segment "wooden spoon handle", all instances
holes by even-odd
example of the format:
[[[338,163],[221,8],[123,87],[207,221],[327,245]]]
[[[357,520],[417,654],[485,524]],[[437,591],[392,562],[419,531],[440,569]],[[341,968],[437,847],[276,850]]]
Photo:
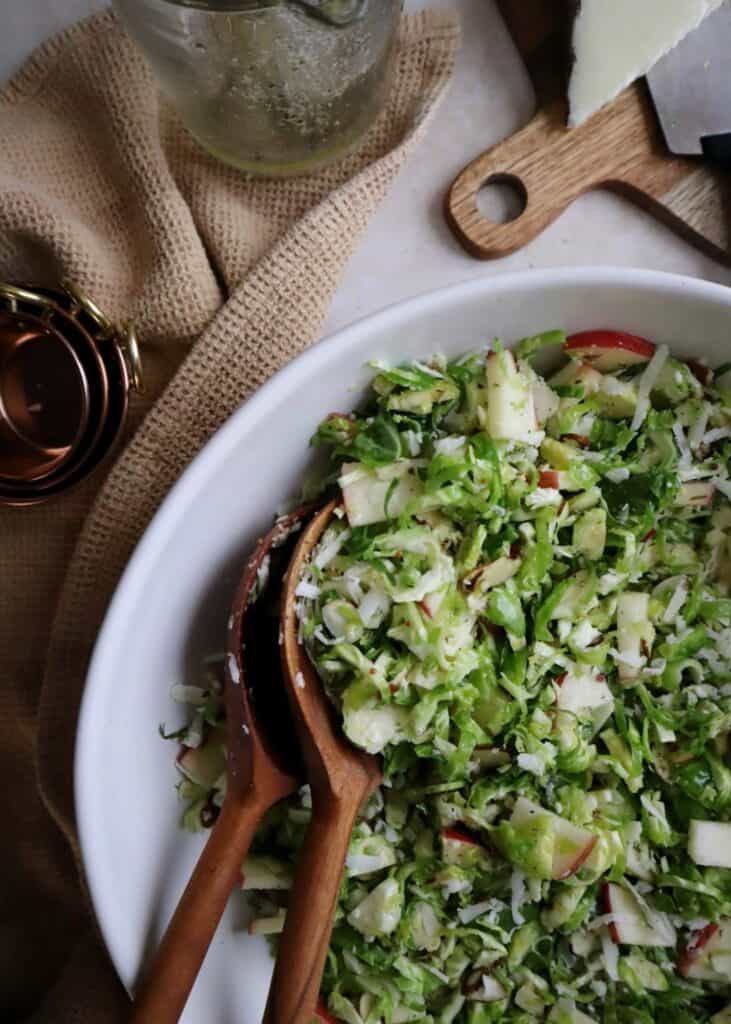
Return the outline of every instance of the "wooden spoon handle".
[[[137,992],[130,1024],[175,1024],[181,1015],[232,890],[240,877],[241,867],[260,819],[267,807],[259,795],[249,791],[242,800],[226,800],[151,964]]]
[[[352,789],[320,812],[316,808],[300,852],[266,1009],[262,1024],[310,1024],[313,1018],[333,924],[333,918],[352,829],[359,807],[372,787],[366,783],[361,790],[355,780]]]

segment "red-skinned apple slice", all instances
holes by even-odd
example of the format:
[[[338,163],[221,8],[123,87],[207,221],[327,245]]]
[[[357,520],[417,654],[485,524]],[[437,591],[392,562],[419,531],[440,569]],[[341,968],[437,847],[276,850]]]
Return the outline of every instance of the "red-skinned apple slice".
[[[560,403],[559,398],[548,384],[547,384],[539,378],[531,381],[531,387],[537,424],[542,427],[549,418],[558,410]]]
[[[559,489],[560,476],[557,470],[550,469],[548,470],[541,470],[539,474],[538,485],[540,488]]]
[[[467,999],[474,1002],[489,1003],[496,1002],[503,999],[507,996],[507,992],[500,982],[489,974],[484,971],[479,977],[476,983],[471,986],[467,994]]]
[[[486,416],[486,431],[492,439],[514,440],[532,443],[535,437],[537,423],[533,395],[528,378],[518,370],[512,353],[508,351],[488,353],[486,361],[486,377],[488,397]]]
[[[731,919],[726,918],[715,924],[710,924],[694,934],[679,959],[676,969],[685,977],[697,980],[728,981],[731,977]]]
[[[463,579],[463,588],[469,592],[475,591],[481,593],[508,580],[519,571],[521,564],[521,558],[502,556],[493,561],[479,565]]]
[[[562,880],[568,878],[576,872],[592,853],[597,841],[596,835],[558,816],[552,866],[552,877],[556,880]]]
[[[338,1020],[327,1010],[322,1002],[318,1001],[315,1009],[314,1020],[325,1022],[325,1024],[339,1024]]]
[[[691,858],[697,865],[712,867],[731,868],[731,823],[692,819],[689,826],[688,851]]]
[[[282,907],[273,916],[256,918],[249,923],[248,930],[249,934],[254,935],[267,935],[280,934],[284,927],[286,912]]]
[[[428,618],[433,619],[437,614],[446,594],[446,590],[440,590],[426,595],[418,604],[422,611],[426,614]]]
[[[581,674],[565,673],[557,679],[556,701],[559,709],[575,713],[585,710],[590,710],[607,704],[612,705],[614,698],[604,676],[600,673],[587,671]]]
[[[421,485],[411,470],[413,463],[406,460],[372,470],[359,463],[347,463],[342,466],[339,482],[349,526],[369,525],[400,515],[414,498],[420,493]]]
[[[448,864],[467,866],[473,866],[482,861],[485,855],[484,848],[477,838],[466,831],[456,827],[448,827],[441,830],[441,843],[443,860]]]
[[[676,941],[675,931],[667,916],[656,911],[652,913],[652,918],[648,919],[636,897],[632,892],[615,883],[604,884],[602,892],[606,913],[613,915],[613,919],[608,928],[614,943],[653,947],[666,948],[674,946]]]
[[[481,845],[475,837],[466,831],[455,827],[448,827],[441,830],[442,841],[477,846]]]
[[[691,976],[691,972],[695,963],[701,960],[704,955],[704,950],[719,931],[719,924],[710,923],[692,935],[688,944],[681,953],[677,965],[677,969],[680,974],[685,977]]]
[[[523,797],[518,797],[511,818],[511,824],[518,827],[524,825],[537,815],[550,818],[554,839],[551,875],[554,880],[562,880],[569,877],[577,871],[590,855],[597,842],[596,835],[549,811],[537,804]]]
[[[697,508],[709,507],[713,504],[713,500],[715,492],[715,485],[708,481],[691,481],[681,485],[676,498],[676,504],[683,507],[699,507]]]
[[[552,387],[580,385],[583,389],[585,398],[599,390],[603,379],[602,374],[588,363],[580,363],[572,360],[551,377],[549,382]]]
[[[642,841],[642,823],[638,821],[630,821],[623,827],[623,833],[625,844],[626,858],[625,873],[650,883],[654,880],[656,871],[654,861],[648,844]]]
[[[181,747],[176,762],[179,769],[185,777],[194,783],[208,788],[213,787],[225,770],[226,764],[225,732],[219,728],[211,733],[204,744],[197,748]]]
[[[277,858],[268,856],[249,855],[242,866],[241,877],[241,890],[287,890],[291,888],[293,879],[291,866]]]
[[[624,332],[608,330],[591,330],[577,333],[569,337],[563,347],[565,352],[574,359],[589,363],[594,368],[602,372],[606,372],[648,361],[652,358],[655,350],[654,344],[640,337]]]
[[[727,981],[731,978],[731,919],[723,919],[716,924],[710,924],[694,934],[678,960],[677,969],[682,976],[696,980]]]

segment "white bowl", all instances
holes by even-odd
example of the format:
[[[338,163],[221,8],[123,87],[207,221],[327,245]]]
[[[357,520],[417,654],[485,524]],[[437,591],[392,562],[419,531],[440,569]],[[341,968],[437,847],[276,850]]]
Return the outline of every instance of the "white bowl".
[[[122,982],[132,991],[143,960],[155,946],[190,873],[204,839],[179,832],[173,745],[160,740],[157,723],[179,724],[181,711],[168,698],[172,682],[194,679],[202,656],[222,646],[228,609],[243,557],[282,501],[294,495],[311,458],[307,441],[325,414],[354,406],[370,376],[367,362],[377,357],[398,361],[444,351],[449,354],[480,347],[497,335],[507,342],[556,326],[572,331],[596,326],[624,329],[670,345],[676,353],[703,356],[713,365],[731,358],[731,289],[680,277],[628,269],[597,268],[552,270],[495,276],[417,298],[374,315],[318,344],[281,371],[234,415],[186,471],[163,504],[133,556],[110,607],[91,664],[81,711],[76,754],[76,797],[79,828],[87,878],[101,929]],[[271,967],[266,942],[246,935],[244,899],[233,897],[182,1019],[188,1023],[260,1022]]]

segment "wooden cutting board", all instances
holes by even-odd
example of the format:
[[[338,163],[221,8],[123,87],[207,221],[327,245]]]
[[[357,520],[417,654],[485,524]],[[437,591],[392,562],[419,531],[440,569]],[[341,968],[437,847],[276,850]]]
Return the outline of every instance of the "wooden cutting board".
[[[537,113],[525,128],[481,154],[464,169],[452,185],[446,198],[446,218],[461,244],[476,258],[491,259],[505,256],[527,244],[557,218],[580,195],[595,188],[606,188],[636,203],[706,253],[731,266],[731,179],[695,158],[674,157],[668,153],[644,78],[636,83],[582,125],[569,131],[566,127],[566,88],[573,0],[498,0],[498,5],[532,79],[537,99]],[[518,218],[503,224],[492,223],[479,212],[476,195],[484,185],[493,183],[510,184],[526,204]]]

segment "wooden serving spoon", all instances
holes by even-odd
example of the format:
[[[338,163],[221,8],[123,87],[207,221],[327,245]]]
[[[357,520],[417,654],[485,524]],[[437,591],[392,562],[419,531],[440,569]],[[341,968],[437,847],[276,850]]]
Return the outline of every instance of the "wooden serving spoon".
[[[317,513],[302,533],[287,570],[282,597],[282,662],[287,692],[297,728],[307,779],[311,786],[313,813],[299,856],[263,1024],[309,1024],[313,1017],[333,924],[333,918],[353,824],[363,802],[383,780],[378,758],[355,749],[346,739],[321,682],[299,640],[295,592],[304,565],[331,520],[337,503],[333,501]]]
[[[308,505],[279,520],[273,529],[259,540],[243,572],[229,619],[224,690],[227,719],[227,789],[221,812],[137,994],[131,1024],[175,1024],[181,1015],[229,897],[240,878],[241,867],[261,817],[270,807],[295,791],[303,781],[297,741],[283,683],[279,657],[279,586],[293,542],[289,538],[313,512]],[[256,601],[251,600],[258,590],[263,591]]]

